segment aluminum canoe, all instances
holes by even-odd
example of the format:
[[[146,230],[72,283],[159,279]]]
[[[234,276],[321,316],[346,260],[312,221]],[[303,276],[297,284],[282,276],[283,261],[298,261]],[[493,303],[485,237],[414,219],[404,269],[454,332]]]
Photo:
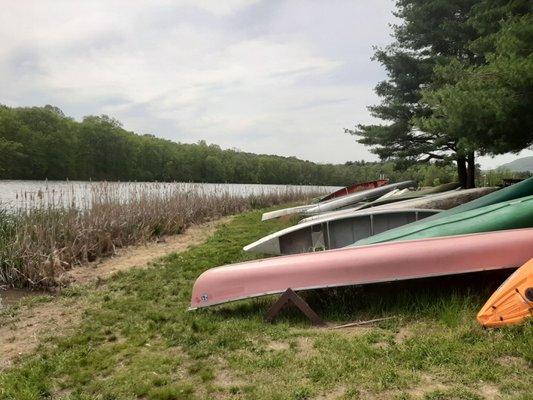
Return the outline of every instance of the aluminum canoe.
[[[299,290],[364,284],[450,275],[518,267],[533,257],[533,229],[521,229],[411,241],[403,241],[359,247],[351,247],[320,252],[270,258],[220,267],[211,269],[200,275],[193,287],[190,308],[194,309],[249,298],[284,292],[288,288]]]
[[[348,246],[359,240],[427,217],[437,213],[441,210],[414,209],[400,210],[364,210],[346,215],[340,215],[318,221],[311,221],[304,224],[298,224],[264,237],[244,247],[244,251],[258,253],[277,255],[284,254],[294,254],[332,249]]]

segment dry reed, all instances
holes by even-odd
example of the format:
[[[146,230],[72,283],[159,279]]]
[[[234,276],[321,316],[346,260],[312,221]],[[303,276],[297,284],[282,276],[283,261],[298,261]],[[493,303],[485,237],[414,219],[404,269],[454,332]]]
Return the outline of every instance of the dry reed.
[[[249,195],[205,189],[201,186],[173,184],[164,185],[146,184],[113,184],[102,183],[89,185],[89,197],[78,200],[74,190],[40,192],[32,196],[22,194],[22,206],[11,212],[0,212],[0,285],[9,286],[50,287],[63,285],[64,272],[73,267],[113,254],[116,248],[143,242],[160,236],[180,233],[190,225],[241,212],[254,208],[264,207],[276,204],[305,200],[320,193],[287,187],[276,191],[271,190]]]

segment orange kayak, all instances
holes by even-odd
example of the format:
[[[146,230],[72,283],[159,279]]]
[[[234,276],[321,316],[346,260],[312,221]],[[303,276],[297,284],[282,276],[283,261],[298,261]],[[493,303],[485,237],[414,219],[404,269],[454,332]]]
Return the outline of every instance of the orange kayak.
[[[499,327],[504,325],[520,323],[533,315],[533,258],[511,275],[493,294],[479,312],[477,316],[479,323],[486,327]]]

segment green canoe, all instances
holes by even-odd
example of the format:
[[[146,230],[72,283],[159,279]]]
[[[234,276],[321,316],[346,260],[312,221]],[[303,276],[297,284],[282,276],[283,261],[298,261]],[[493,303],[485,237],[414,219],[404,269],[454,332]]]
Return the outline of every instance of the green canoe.
[[[436,220],[448,216],[494,204],[500,203],[533,195],[533,176],[523,181],[499,190],[464,204],[442,212],[423,220],[427,221]]]
[[[356,245],[378,243],[385,242],[391,240],[400,240],[394,237],[405,235],[415,231],[423,224],[439,221],[440,219],[449,217],[469,211],[496,204],[524,197],[533,195],[533,177],[523,181],[461,205],[439,213],[416,222],[375,235],[356,243]]]
[[[435,237],[459,235],[464,234],[533,227],[533,196],[529,196],[518,199],[490,205],[476,209],[470,210],[447,216],[431,221],[426,218],[418,222],[403,226],[356,242],[355,246],[402,240],[411,240]]]

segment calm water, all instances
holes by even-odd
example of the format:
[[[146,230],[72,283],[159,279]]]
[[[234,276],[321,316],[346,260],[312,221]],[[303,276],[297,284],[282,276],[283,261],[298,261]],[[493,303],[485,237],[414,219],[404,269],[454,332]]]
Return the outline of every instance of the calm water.
[[[200,183],[189,183],[119,182],[55,181],[0,180],[0,208],[8,209],[25,208],[34,205],[44,204],[65,205],[74,204],[79,207],[86,207],[90,204],[92,196],[95,192],[105,190],[114,196],[118,196],[122,201],[141,192],[168,193],[179,191],[191,193],[213,194],[221,196],[228,194],[242,196],[279,193],[283,193],[289,190],[297,190],[306,193],[314,193],[318,192],[327,193],[337,189],[339,187],[327,186],[270,185],[250,184],[222,184]]]

